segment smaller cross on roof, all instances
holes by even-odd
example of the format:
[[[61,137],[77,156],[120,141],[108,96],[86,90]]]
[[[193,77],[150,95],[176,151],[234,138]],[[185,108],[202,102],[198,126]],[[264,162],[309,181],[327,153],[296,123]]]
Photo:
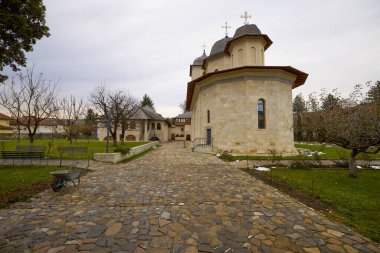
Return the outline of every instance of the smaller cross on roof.
[[[245,11],[243,16],[242,14],[241,17],[241,18],[245,19],[244,24],[248,24],[248,22],[249,24],[248,19],[251,18],[253,17],[251,15],[246,12],[248,11]]]
[[[225,34],[227,38],[228,36],[228,29],[232,27],[231,26],[228,26],[228,24],[226,20],[224,27],[223,25],[222,28],[223,29],[225,29]]]
[[[203,52],[205,52],[206,44],[204,42],[202,46],[203,48]]]

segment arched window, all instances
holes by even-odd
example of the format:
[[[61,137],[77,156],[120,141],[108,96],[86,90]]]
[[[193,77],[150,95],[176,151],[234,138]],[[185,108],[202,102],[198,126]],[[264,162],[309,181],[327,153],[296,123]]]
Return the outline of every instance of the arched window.
[[[159,123],[157,123],[157,130],[161,130],[161,124]]]
[[[238,65],[241,66],[243,65],[243,49],[239,49],[238,52]]]
[[[154,130],[155,130],[155,124],[153,122],[151,125],[151,129]]]
[[[210,123],[210,112],[211,111],[207,110],[207,123]]]
[[[261,49],[261,55],[262,61],[262,65],[265,65],[264,55],[264,51],[265,50]]]
[[[133,120],[130,124],[130,129],[136,129],[136,124]]]
[[[256,64],[256,60],[257,62],[256,57],[256,48],[255,47],[251,47],[251,56],[253,64]]]
[[[260,129],[264,129],[266,128],[265,121],[265,109],[266,111],[265,104],[265,100],[263,99],[259,99],[258,102],[258,128]]]

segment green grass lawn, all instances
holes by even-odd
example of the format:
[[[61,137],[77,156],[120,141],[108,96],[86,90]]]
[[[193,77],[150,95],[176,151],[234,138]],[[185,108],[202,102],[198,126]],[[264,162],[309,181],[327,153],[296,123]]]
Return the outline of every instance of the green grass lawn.
[[[0,207],[3,207],[11,203],[22,200],[25,200],[49,186],[54,179],[54,177],[48,172],[52,171],[57,170],[57,166],[43,166],[31,165],[17,166],[7,165],[5,166],[0,166]]]
[[[316,151],[325,153],[320,156],[320,159],[324,160],[327,159],[341,159],[343,158],[348,159],[349,155],[351,151],[349,150],[338,147],[310,144],[295,144],[296,148],[308,149],[312,151]],[[227,161],[244,160],[258,160],[270,160],[273,158],[270,156],[253,156],[249,155],[247,158],[247,155],[228,155],[226,158]],[[299,159],[299,156],[284,156],[280,158],[283,160],[288,160]],[[372,155],[369,155],[371,159],[380,159],[380,153]],[[312,160],[314,158],[305,155],[300,158],[304,159],[308,159]],[[363,159],[363,155],[360,154],[355,158],[359,159]]]
[[[309,149],[313,151],[317,151],[322,152],[327,154],[325,154],[321,155],[321,159],[341,159],[340,155],[341,156],[348,158],[350,153],[351,153],[351,150],[345,149],[339,147],[331,146],[316,145],[310,144],[295,144],[295,147],[298,148]],[[369,156],[373,159],[380,159],[380,153],[373,155]],[[358,155],[357,159],[362,159],[362,155]]]
[[[323,202],[333,206],[334,210],[329,214],[341,221],[353,227],[364,235],[380,242],[380,221],[379,217],[380,211],[380,171],[376,170],[360,170],[356,179],[348,178],[348,170],[336,169],[273,169],[272,173],[268,172],[268,176],[272,174],[274,178],[278,179],[307,194],[315,196]]]
[[[52,142],[51,140],[35,140],[33,144],[39,146],[45,146],[49,147],[50,143],[51,149],[47,148],[46,155],[54,159],[59,158],[59,154],[57,151],[57,146],[70,146],[70,142],[66,140],[62,139],[57,139]],[[78,141],[73,140],[71,146],[83,146],[88,147],[89,153],[91,157],[93,153],[102,153],[106,152],[106,142],[95,140],[76,140]],[[0,140],[0,149],[4,148],[6,150],[14,150],[17,145],[29,145],[29,140],[22,140],[19,142],[12,140]],[[67,154],[63,155],[63,159],[87,159],[87,154],[74,154],[72,155]],[[118,142],[118,146],[123,146],[129,148],[135,147],[146,143],[148,142],[126,142],[122,145],[122,144]],[[110,141],[109,152],[113,152],[115,148]]]

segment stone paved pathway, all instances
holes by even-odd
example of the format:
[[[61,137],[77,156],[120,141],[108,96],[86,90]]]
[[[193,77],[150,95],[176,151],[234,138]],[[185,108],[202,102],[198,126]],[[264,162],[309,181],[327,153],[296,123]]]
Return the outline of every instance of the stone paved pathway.
[[[67,187],[59,193],[48,190],[41,193],[41,197],[28,203],[18,203],[0,211],[0,252],[74,252],[79,251],[102,252],[183,252],[187,253],[200,252],[373,252],[380,252],[379,246],[343,225],[336,223],[306,207],[249,176],[243,172],[212,156],[206,154],[192,153],[182,148],[180,143],[166,144],[143,157],[127,164],[114,165],[95,163],[91,167],[97,170],[83,177],[80,187]]]

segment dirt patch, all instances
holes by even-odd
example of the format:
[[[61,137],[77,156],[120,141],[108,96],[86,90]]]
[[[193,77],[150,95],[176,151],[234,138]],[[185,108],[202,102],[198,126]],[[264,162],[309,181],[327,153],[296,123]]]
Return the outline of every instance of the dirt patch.
[[[300,191],[281,181],[264,173],[244,168],[245,169],[240,169],[249,174],[259,180],[275,188],[281,192],[288,195],[293,198],[317,211],[328,212],[334,209],[332,206],[322,202],[318,197],[307,194]]]
[[[23,189],[19,189],[15,191],[10,192],[5,196],[0,196],[0,208],[3,208],[8,206],[16,202],[22,201],[26,201],[32,197],[34,197],[39,193],[49,188],[51,188],[52,183],[54,182],[54,178],[53,178],[48,181],[35,184],[29,187]]]

